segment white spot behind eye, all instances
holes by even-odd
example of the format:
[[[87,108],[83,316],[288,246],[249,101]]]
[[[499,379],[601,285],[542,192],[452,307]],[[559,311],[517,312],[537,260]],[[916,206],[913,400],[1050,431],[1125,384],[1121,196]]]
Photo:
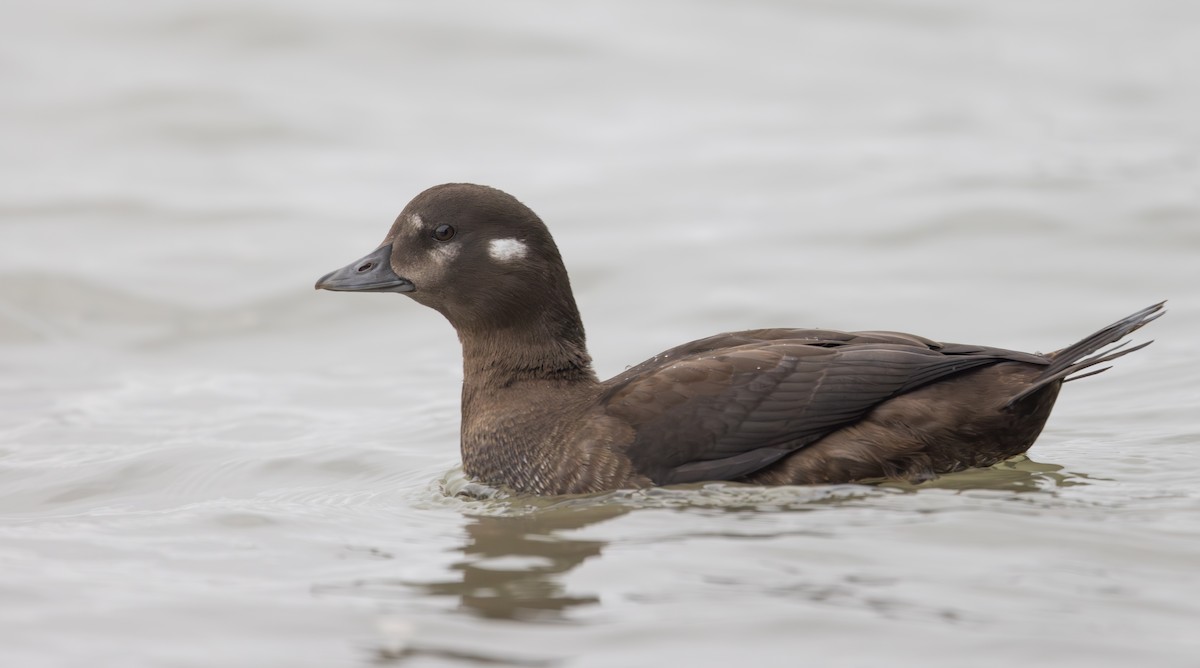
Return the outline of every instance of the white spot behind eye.
[[[494,239],[489,242],[489,255],[496,260],[506,262],[522,258],[526,256],[528,252],[528,248],[525,243],[517,239],[511,238],[504,238],[502,239]]]

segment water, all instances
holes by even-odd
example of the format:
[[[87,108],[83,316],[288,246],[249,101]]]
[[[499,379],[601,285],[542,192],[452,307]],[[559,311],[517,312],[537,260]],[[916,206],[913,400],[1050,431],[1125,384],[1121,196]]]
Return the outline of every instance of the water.
[[[1200,666],[1200,559],[1198,289],[1200,285],[1200,7],[1180,1],[680,3],[295,3],[278,1],[182,3],[123,2],[6,5],[0,25],[3,173],[0,191],[0,666],[659,666],[663,665]],[[513,192],[549,221],[569,266],[600,373],[609,376],[667,347],[716,332],[774,325],[899,329],[948,340],[1048,351],[1163,297],[1171,312],[1139,336],[1158,340],[1103,376],[1069,385],[1031,459],[947,477],[922,486],[757,489],[723,484],[553,500],[481,498],[456,469],[459,354],[450,328],[436,315],[398,296],[313,293],[314,278],[372,249],[404,202],[427,185],[454,180],[488,183]]]

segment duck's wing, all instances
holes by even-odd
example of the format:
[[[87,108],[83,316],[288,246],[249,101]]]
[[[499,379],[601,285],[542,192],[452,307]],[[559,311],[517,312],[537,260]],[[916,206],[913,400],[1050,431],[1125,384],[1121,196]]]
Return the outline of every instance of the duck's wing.
[[[660,353],[610,379],[607,384],[613,387],[638,379],[655,370],[677,363],[686,358],[709,352],[730,349],[753,344],[766,344],[778,342],[785,342],[824,347],[839,347],[847,345],[869,343],[890,343],[937,350],[947,345],[915,335],[886,331],[851,332],[823,329],[772,328],[730,332],[715,335],[680,345]]]
[[[1041,365],[1050,363],[1044,356],[984,347],[937,343],[913,336],[887,332],[842,333],[823,330],[756,330],[713,337],[671,350],[608,381],[603,399],[606,413],[629,424],[637,436],[625,451],[635,469],[660,485],[708,480],[735,479],[760,469],[838,429],[855,422],[884,400],[957,373],[1007,359]],[[715,345],[719,337],[759,339],[731,347]],[[781,334],[790,331],[807,332],[806,338],[798,340]]]

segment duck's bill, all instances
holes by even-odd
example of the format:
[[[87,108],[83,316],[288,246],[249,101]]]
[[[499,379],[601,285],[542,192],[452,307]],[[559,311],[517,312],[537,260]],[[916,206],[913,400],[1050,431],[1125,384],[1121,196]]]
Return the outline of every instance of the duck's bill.
[[[315,288],[333,291],[387,292],[411,292],[416,289],[412,282],[395,274],[390,266],[391,244],[387,244],[368,255],[325,275],[316,282]]]

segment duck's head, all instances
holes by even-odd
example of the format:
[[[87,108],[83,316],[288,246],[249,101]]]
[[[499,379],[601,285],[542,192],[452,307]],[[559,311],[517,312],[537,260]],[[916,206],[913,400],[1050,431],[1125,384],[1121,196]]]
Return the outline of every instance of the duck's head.
[[[400,292],[442,313],[459,331],[503,327],[547,316],[579,319],[560,254],[546,227],[533,211],[501,190],[473,184],[444,184],[428,189],[413,199],[398,216],[380,246],[368,255],[319,279],[314,287],[331,291]]]

